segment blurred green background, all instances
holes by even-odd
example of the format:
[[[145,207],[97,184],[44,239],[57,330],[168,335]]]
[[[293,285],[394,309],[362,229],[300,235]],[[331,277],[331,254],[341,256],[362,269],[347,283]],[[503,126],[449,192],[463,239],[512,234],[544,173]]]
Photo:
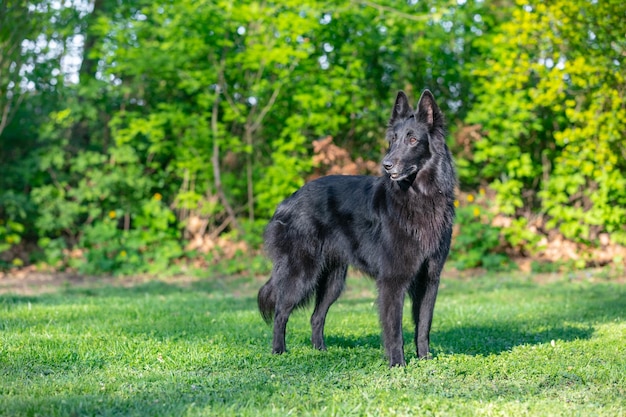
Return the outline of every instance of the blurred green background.
[[[405,90],[415,103],[423,88],[431,89],[448,120],[449,144],[455,156],[459,175],[458,217],[450,263],[457,268],[530,268],[536,270],[611,265],[624,268],[626,239],[626,2],[614,0],[496,1],[455,0],[363,1],[246,1],[3,0],[0,9],[0,268],[68,269],[89,274],[163,273],[221,265],[229,272],[265,272],[268,266],[261,253],[262,231],[277,203],[311,178],[331,172],[373,173],[385,149],[384,134],[396,91]]]

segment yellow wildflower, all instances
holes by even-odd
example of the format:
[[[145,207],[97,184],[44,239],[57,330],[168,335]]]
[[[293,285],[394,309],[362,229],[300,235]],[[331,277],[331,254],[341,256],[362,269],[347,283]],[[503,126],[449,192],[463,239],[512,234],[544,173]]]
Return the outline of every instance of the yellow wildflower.
[[[468,202],[472,203],[475,199],[473,195],[472,194],[468,194],[467,199]]]
[[[473,215],[476,217],[478,217],[480,214],[480,209],[478,207],[474,207],[473,211]]]
[[[162,195],[159,193],[155,193],[153,197],[154,199],[158,201],[162,200]]]
[[[112,210],[112,211],[109,212],[109,216],[111,219],[115,219],[116,217],[116,212]]]
[[[457,200],[455,199],[454,203],[454,207],[458,208],[460,204],[459,200]]]

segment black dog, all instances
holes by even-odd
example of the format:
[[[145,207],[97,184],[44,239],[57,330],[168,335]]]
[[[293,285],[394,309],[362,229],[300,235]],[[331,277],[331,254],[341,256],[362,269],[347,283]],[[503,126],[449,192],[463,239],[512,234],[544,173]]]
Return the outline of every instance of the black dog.
[[[382,162],[384,176],[327,176],[308,183],[279,205],[265,232],[265,247],[273,262],[272,277],[260,290],[258,296],[259,309],[267,322],[274,319],[273,352],[279,354],[286,351],[285,339],[286,325],[292,309],[302,306],[315,294],[315,309],[311,318],[313,346],[324,351],[323,329],[328,309],[343,290],[348,264],[357,267],[375,278],[379,293],[379,305],[385,350],[391,366],[404,365],[402,318],[404,298],[407,291],[412,299],[412,313],[416,328],[414,338],[419,359],[429,356],[429,335],[440,276],[449,251],[455,211],[454,207],[456,176],[451,155],[446,143],[443,116],[430,91],[426,90],[421,96],[416,113],[411,107],[405,94],[398,92],[387,132],[389,149]]]

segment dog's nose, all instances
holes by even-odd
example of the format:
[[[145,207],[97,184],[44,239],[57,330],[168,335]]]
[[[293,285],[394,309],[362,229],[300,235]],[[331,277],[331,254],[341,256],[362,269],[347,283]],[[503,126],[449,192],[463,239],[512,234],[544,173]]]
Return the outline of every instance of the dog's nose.
[[[392,169],[394,165],[391,161],[387,160],[383,160],[382,163],[383,167],[388,171]]]

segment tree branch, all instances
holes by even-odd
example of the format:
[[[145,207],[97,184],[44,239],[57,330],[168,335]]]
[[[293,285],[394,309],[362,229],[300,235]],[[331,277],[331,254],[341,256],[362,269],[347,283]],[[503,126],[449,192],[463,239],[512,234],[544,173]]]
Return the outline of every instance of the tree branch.
[[[237,116],[241,117],[242,115],[237,106],[235,102],[228,92],[226,85],[226,81],[224,77],[224,72],[220,69],[218,77],[218,85],[220,86],[221,92],[233,111]]]
[[[366,0],[352,0],[352,4],[358,4],[374,8],[378,10],[383,13],[388,12],[397,15],[402,18],[414,21],[419,21],[421,22],[426,21],[432,18],[432,16],[427,14],[418,16],[403,12],[397,9],[387,6],[376,3],[372,1]]]
[[[15,103],[12,104],[13,98],[8,100],[5,104],[0,122],[0,136],[3,131],[10,122],[12,118],[15,114],[22,101],[24,97],[24,94],[20,94],[17,99]]]
[[[221,91],[219,84],[216,87],[216,97],[214,101],[211,117],[211,128],[213,139],[213,150],[212,161],[215,187],[218,195],[234,227],[243,235],[243,231],[236,218],[234,211],[227,198],[222,186],[221,178],[221,174],[219,162],[219,146],[218,137],[219,139],[217,120],[218,120],[219,102]],[[221,65],[219,72],[223,71],[223,65]]]
[[[288,75],[290,75],[294,70],[299,61],[295,60],[289,68],[287,74],[274,90],[270,98],[259,114],[254,122],[250,126],[250,133],[254,133],[260,127],[262,123],[264,118],[274,104],[279,94],[282,87],[285,83]]]

